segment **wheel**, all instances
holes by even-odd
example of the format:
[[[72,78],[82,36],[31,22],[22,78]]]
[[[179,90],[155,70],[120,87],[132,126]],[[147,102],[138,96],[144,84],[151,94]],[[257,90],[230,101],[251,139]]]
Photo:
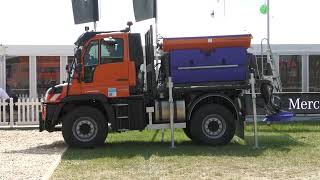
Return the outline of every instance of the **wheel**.
[[[100,145],[104,144],[108,132],[107,123],[103,114],[98,110],[91,107],[83,106],[76,109],[69,113],[63,118],[62,127],[62,133],[65,141],[69,146],[80,147],[91,147]]]
[[[192,140],[192,138],[190,130],[190,123],[188,120],[186,123],[186,128],[183,128],[183,130],[185,134],[188,138]]]
[[[192,137],[194,141],[207,144],[214,145],[220,145],[229,143],[234,136],[236,127],[234,119],[232,113],[226,108],[221,105],[213,104],[208,104],[210,105],[205,105],[199,108],[192,116],[190,124],[190,132]]]

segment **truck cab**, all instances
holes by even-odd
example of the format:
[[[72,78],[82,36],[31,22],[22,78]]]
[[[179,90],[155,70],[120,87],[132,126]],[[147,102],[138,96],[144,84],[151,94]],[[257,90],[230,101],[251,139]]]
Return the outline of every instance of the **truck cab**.
[[[97,34],[94,32],[86,32],[89,34],[81,36],[77,42],[79,42],[75,55],[76,59],[68,68],[70,68],[70,82],[68,87],[62,85],[62,91],[59,99],[67,95],[73,96],[75,95],[96,94],[100,94],[110,98],[122,97],[126,97],[130,96],[130,87],[134,87],[137,85],[136,70],[142,63],[142,57],[143,59],[141,44],[134,48],[135,52],[129,52],[129,41],[135,41],[135,37],[138,37],[137,34],[121,33],[113,33]],[[96,34],[92,38],[86,39],[91,35],[90,33]],[[50,90],[48,94],[50,96]]]

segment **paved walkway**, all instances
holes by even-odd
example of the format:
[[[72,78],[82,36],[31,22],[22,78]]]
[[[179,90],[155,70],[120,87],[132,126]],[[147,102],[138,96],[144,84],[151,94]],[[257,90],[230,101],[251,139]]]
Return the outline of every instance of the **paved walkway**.
[[[0,132],[0,179],[6,179],[10,180],[15,179],[48,179],[55,168],[58,164],[60,160],[61,156],[67,147],[62,138],[61,132],[55,132],[51,133],[45,132],[41,132],[41,133],[37,130],[5,130],[1,129]]]

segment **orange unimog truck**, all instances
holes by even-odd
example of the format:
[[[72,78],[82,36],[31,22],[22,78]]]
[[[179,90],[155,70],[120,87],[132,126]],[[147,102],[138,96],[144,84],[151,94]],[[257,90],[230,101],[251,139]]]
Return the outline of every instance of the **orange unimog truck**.
[[[109,131],[119,132],[132,130],[159,129],[170,128],[172,123],[174,128],[183,128],[187,136],[195,142],[213,145],[219,145],[229,143],[237,131],[238,136],[243,137],[243,125],[245,118],[244,104],[242,95],[245,90],[249,89],[250,58],[251,54],[247,53],[247,49],[250,45],[251,35],[216,36],[204,37],[166,38],[154,48],[152,28],[145,34],[145,50],[143,51],[142,41],[139,33],[130,33],[130,26],[124,30],[108,32],[86,32],[80,36],[76,42],[75,59],[68,69],[69,76],[65,84],[53,85],[46,92],[42,110],[42,119],[40,123],[40,131],[46,130],[50,132],[57,130],[56,126],[62,123],[62,134],[66,143],[71,146],[88,147],[104,144]],[[170,125],[170,105],[172,105],[171,114],[173,118]],[[155,49],[158,53],[158,58],[154,57]]]

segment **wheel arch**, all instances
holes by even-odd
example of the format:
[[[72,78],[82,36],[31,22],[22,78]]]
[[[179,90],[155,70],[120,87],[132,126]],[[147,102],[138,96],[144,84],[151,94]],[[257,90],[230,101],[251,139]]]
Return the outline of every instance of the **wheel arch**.
[[[185,120],[189,121],[191,118],[193,113],[203,105],[210,104],[217,104],[225,106],[227,109],[231,111],[234,117],[238,122],[239,120],[239,109],[235,104],[228,96],[221,94],[206,94],[196,98],[190,103],[189,104],[187,107],[187,119]]]
[[[54,124],[55,124],[63,118],[61,117],[65,115],[63,114],[71,111],[68,109],[72,109],[75,106],[90,106],[95,108],[101,111],[106,118],[108,122],[113,122],[114,120],[114,112],[111,105],[110,105],[108,100],[105,96],[101,95],[89,94],[91,95],[86,95],[70,96],[63,98],[61,101],[62,106],[57,118],[55,120]]]

